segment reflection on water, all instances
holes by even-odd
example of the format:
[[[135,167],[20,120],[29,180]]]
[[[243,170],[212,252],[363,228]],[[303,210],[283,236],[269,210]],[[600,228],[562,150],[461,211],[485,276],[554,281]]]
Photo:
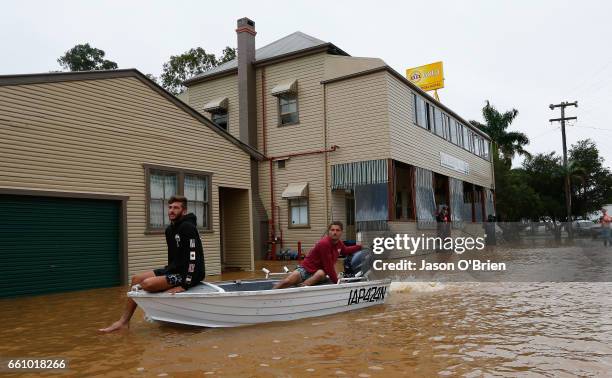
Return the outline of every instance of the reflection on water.
[[[70,359],[72,375],[141,376],[176,376],[211,375],[234,376],[335,376],[457,375],[476,376],[491,374],[512,375],[527,373],[552,376],[565,375],[605,375],[612,371],[612,283],[393,283],[393,292],[387,305],[330,316],[283,323],[275,323],[231,329],[207,329],[146,322],[141,311],[137,312],[128,331],[107,335],[99,335],[95,330],[117,319],[123,307],[126,288],[110,288],[36,297],[0,300],[2,318],[0,356],[64,357]],[[222,278],[250,277],[254,273],[231,273]]]

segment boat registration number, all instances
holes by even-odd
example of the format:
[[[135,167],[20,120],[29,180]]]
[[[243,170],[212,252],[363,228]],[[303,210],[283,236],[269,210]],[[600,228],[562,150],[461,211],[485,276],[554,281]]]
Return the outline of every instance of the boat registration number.
[[[353,289],[350,292],[347,305],[353,305],[365,302],[380,302],[384,301],[386,293],[386,286],[379,286],[367,288]]]

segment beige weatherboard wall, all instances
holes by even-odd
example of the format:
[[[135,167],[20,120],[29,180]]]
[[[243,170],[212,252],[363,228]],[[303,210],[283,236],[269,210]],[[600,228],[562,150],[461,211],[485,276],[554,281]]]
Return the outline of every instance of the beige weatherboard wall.
[[[326,52],[309,55],[257,68],[256,75],[258,150],[263,153],[264,137],[264,121],[266,131],[265,138],[267,157],[274,157],[309,151],[321,150],[325,148],[323,105],[323,88],[320,82],[324,79]],[[303,248],[307,249],[313,246],[325,231],[327,221],[326,198],[330,194],[325,191],[325,154],[314,154],[312,155],[291,157],[285,161],[285,168],[279,168],[276,162],[272,165],[274,174],[273,180],[275,203],[274,209],[276,229],[279,224],[283,233],[284,247],[295,250],[299,241],[303,242]],[[202,112],[205,103],[224,96],[228,97],[230,126],[234,121],[234,128],[229,128],[231,134],[238,133],[238,109],[237,74],[234,73],[190,86],[189,91],[190,106]],[[308,211],[309,225],[305,227],[289,227],[288,199],[281,197],[287,186],[296,183],[308,183]],[[278,97],[273,95],[274,88],[280,91],[281,87],[288,90],[297,89],[299,124],[279,126]],[[267,161],[259,163],[259,192],[267,217],[271,218],[272,210],[270,192],[270,166]]]
[[[0,188],[19,190],[46,190],[62,192],[94,193],[127,196],[127,260],[129,275],[148,269],[164,266],[168,260],[164,234],[147,234],[145,217],[146,205],[145,164],[211,173],[212,189],[209,201],[212,214],[212,230],[201,232],[204,249],[207,275],[221,273],[219,206],[219,187],[250,191],[250,155],[245,147],[230,137],[224,136],[188,109],[183,108],[166,93],[135,70],[120,70],[114,73],[82,74],[53,74],[34,77],[0,77],[0,162]],[[248,231],[234,259],[244,269],[253,269],[253,251],[251,235]],[[227,209],[230,216],[251,220],[250,195],[238,196],[243,207]],[[252,227],[249,221],[238,228]]]
[[[299,240],[307,251],[325,232],[327,223],[332,220],[346,221],[346,192],[342,190],[331,190],[331,167],[338,164],[372,161],[397,161],[489,188],[493,187],[492,163],[416,125],[414,121],[413,94],[421,96],[467,126],[467,122],[446,107],[403,79],[380,58],[352,57],[330,43],[296,32],[257,50],[255,63],[255,90],[257,121],[257,149],[269,159],[258,163],[258,191],[266,218],[273,219],[277,235],[282,234],[284,248],[296,249]],[[229,105],[230,133],[237,136],[238,108],[238,74],[234,60],[188,81],[190,105],[202,112],[205,104],[217,98],[227,97]],[[308,195],[299,198],[308,198],[308,225],[297,227],[290,226],[289,199],[286,191],[307,183]],[[279,100],[276,92],[297,92],[298,124],[279,125]],[[274,57],[275,48],[283,53]],[[309,44],[317,46],[308,49]]]

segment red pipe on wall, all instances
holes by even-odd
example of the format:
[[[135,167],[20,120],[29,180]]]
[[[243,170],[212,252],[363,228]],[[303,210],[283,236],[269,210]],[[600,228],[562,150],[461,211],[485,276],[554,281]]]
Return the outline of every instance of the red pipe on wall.
[[[292,157],[303,156],[332,152],[336,151],[339,147],[340,146],[334,145],[328,149],[316,150],[312,151],[302,152],[284,155],[269,157],[266,158],[271,161],[287,159]]]
[[[337,145],[333,145],[328,149],[316,150],[271,157],[266,158],[269,162],[270,178],[269,176],[270,186],[270,202],[271,218],[269,222],[270,228],[270,236],[269,243],[271,243],[271,249],[267,257],[269,260],[276,260],[276,235],[275,222],[276,218],[275,214],[276,206],[274,198],[274,187],[273,162],[276,160],[288,159],[293,157],[304,156],[319,154],[336,151],[339,147]],[[281,231],[281,238],[280,242],[282,246],[282,230],[278,229]],[[265,133],[264,135],[264,141],[265,139]]]

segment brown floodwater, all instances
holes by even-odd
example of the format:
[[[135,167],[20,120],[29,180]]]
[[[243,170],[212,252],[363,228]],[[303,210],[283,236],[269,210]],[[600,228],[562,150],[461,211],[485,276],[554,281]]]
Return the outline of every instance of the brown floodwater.
[[[341,314],[290,322],[275,323],[227,329],[210,329],[162,324],[145,320],[142,311],[137,311],[128,330],[112,334],[99,334],[96,330],[117,319],[124,305],[126,287],[100,289],[33,297],[0,300],[0,357],[59,357],[69,359],[70,369],[61,376],[155,377],[160,376],[271,376],[457,376],[609,376],[612,372],[612,283],[444,283],[394,282],[388,304]],[[224,273],[223,279],[247,278],[262,275],[257,272]],[[279,270],[283,263],[265,263]],[[41,376],[37,371],[22,375]]]

